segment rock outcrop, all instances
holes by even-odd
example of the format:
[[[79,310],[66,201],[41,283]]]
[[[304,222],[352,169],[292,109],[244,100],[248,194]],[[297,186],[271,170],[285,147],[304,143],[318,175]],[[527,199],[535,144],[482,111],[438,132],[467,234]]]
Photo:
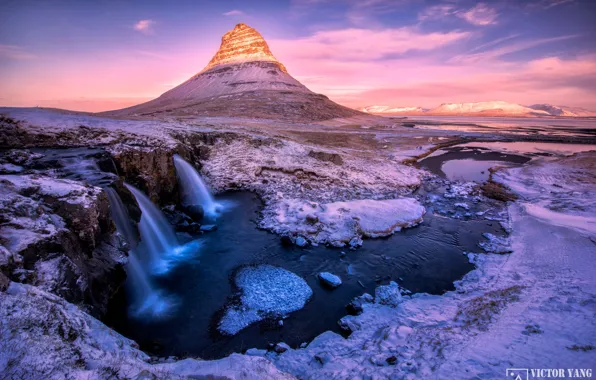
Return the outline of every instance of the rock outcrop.
[[[220,48],[205,68],[204,72],[216,66],[221,65],[251,61],[256,62],[275,62],[283,72],[287,73],[286,69],[272,54],[265,40],[259,32],[245,24],[241,23],[235,26],[233,30],[227,32],[222,38],[222,42]]]
[[[0,175],[0,269],[6,276],[14,281],[32,284],[75,303],[83,303],[91,307],[90,311],[101,316],[106,310],[108,300],[116,291],[126,277],[122,265],[126,260],[126,254],[118,237],[114,232],[107,197],[100,188],[84,185],[79,182],[36,175]]]
[[[73,378],[96,379],[221,379],[225,378],[244,379],[294,379],[294,377],[280,371],[267,359],[234,354],[221,360],[211,361],[188,359],[167,363],[150,363],[150,357],[141,351],[136,343],[124,337],[61,298],[32,286],[12,282],[6,291],[0,291],[0,336],[2,340],[0,347],[0,373],[7,379],[56,379]]]

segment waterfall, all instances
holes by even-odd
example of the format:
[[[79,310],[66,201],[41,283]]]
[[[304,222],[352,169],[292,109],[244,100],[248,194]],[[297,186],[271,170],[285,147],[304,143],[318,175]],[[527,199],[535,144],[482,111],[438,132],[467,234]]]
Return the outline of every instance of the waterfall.
[[[206,216],[213,218],[217,217],[222,208],[220,204],[216,202],[203,180],[193,166],[179,156],[174,154],[174,162],[176,170],[180,182],[183,198],[184,205],[201,205]]]
[[[154,205],[148,197],[139,190],[130,185],[126,184],[126,187],[132,192],[138,203],[142,213],[139,227],[143,249],[149,255],[151,270],[158,273],[167,271],[168,267],[167,262],[167,257],[169,254],[176,253],[179,246],[176,236],[172,227],[160,210]]]
[[[133,248],[129,252],[129,261],[126,267],[127,277],[127,288],[133,301],[130,309],[131,313],[138,316],[150,314],[154,316],[163,316],[173,305],[172,301],[164,297],[159,290],[155,288],[144,267],[138,258],[139,252],[133,247],[137,247],[138,238],[128,213],[121,199],[116,191],[110,187],[104,189],[107,193],[110,204],[110,212],[119,233],[122,234],[127,241]]]
[[[108,196],[110,207],[111,216],[116,225],[118,231],[132,248],[136,247],[138,243],[138,236],[133,225],[130,217],[118,193],[112,187],[107,187],[105,190]]]
[[[161,211],[151,201],[148,197],[139,190],[129,184],[125,184],[135,197],[138,203],[142,213],[139,225],[140,235],[141,241],[137,249],[140,253],[144,253],[144,257],[149,257],[146,261],[147,268],[154,274],[162,274],[168,272],[175,263],[183,260],[191,254],[196,256],[201,245],[199,241],[195,240],[182,245],[178,241],[173,228]]]

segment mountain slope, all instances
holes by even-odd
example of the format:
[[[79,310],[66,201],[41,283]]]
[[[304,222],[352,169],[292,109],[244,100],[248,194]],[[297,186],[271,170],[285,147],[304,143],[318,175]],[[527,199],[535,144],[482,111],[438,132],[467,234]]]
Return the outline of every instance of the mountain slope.
[[[535,104],[528,107],[537,110],[542,110],[547,112],[554,116],[571,117],[581,117],[596,116],[596,112],[590,111],[582,108],[576,107],[560,106],[556,106],[548,104]]]
[[[253,117],[305,121],[313,121],[361,115],[359,111],[353,110],[335,103],[323,95],[312,92],[289,74],[284,66],[274,57],[262,36],[254,29],[244,24],[239,24],[223,36],[220,48],[205,68],[185,82],[161,95],[157,99],[132,107],[103,113],[110,116],[154,116],[163,115],[182,116],[187,115]]]

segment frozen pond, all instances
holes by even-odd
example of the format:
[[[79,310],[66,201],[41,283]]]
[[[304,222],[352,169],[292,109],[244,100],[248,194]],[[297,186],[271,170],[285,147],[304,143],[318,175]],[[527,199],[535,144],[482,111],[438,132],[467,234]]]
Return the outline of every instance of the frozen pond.
[[[494,167],[505,166],[509,166],[507,161],[480,161],[473,159],[459,159],[457,160],[451,160],[447,161],[441,166],[441,170],[450,181],[462,181],[467,182],[471,181],[478,182],[484,182],[488,180],[490,174],[489,169]]]

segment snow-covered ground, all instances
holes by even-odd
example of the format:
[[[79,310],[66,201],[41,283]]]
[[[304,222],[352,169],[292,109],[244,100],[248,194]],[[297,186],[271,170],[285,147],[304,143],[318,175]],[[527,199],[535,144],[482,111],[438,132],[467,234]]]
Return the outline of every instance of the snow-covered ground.
[[[7,291],[0,291],[0,372],[14,378],[181,378],[222,375],[231,378],[470,378],[503,378],[507,368],[593,368],[596,361],[596,280],[596,233],[594,226],[596,211],[596,153],[581,153],[568,157],[533,160],[528,166],[500,170],[493,179],[510,187],[521,199],[508,205],[509,219],[495,219],[512,231],[507,241],[487,236],[487,244],[467,256],[477,267],[456,284],[456,290],[443,295],[409,294],[396,283],[384,284],[371,296],[361,297],[363,313],[342,318],[340,325],[353,333],[346,339],[332,332],[323,333],[302,349],[250,350],[251,355],[235,355],[216,361],[162,359],[158,362],[149,358],[133,343],[63,299],[33,286],[11,283]],[[402,197],[421,184],[421,172],[388,158],[376,140],[346,133],[325,145],[322,133],[309,135],[273,129],[236,132],[229,122],[195,126],[176,121],[165,122],[123,121],[79,115],[54,114],[44,110],[12,110],[10,115],[28,119],[27,132],[41,141],[50,135],[58,145],[97,143],[119,152],[140,147],[145,151],[133,150],[138,158],[158,146],[174,150],[183,146],[206,147],[209,153],[201,156],[201,172],[214,189],[239,188],[257,191],[265,201],[264,215],[269,217],[284,216],[277,223],[301,229],[320,222],[323,231],[335,223],[353,223],[360,226],[350,231],[357,237],[367,231],[373,236],[417,222],[425,210],[416,200]],[[452,185],[443,197],[461,202],[462,197],[474,198],[472,185]],[[218,136],[205,145],[208,135],[192,141],[193,134],[216,130]],[[8,281],[0,274],[0,289]],[[52,270],[40,270],[44,277]],[[303,212],[312,207],[313,215]]]
[[[366,199],[344,202],[320,203],[294,199],[284,200],[278,203],[272,217],[265,217],[261,224],[262,227],[267,228],[281,234],[289,234],[295,236],[303,236],[315,244],[327,243],[333,246],[342,247],[348,244],[352,246],[358,246],[362,244],[361,237],[378,237],[387,236],[406,227],[411,227],[421,222],[426,209],[416,200],[412,198],[398,198],[400,199],[377,200]]]
[[[281,369],[303,378],[360,378],[364,377],[393,378],[505,378],[507,368],[574,368],[593,369],[596,362],[596,323],[593,317],[596,311],[595,252],[596,236],[577,219],[575,223],[567,223],[568,218],[577,218],[575,208],[583,208],[594,216],[593,203],[595,187],[593,172],[594,154],[544,164],[536,169],[547,174],[533,185],[527,185],[535,179],[531,166],[515,172],[510,169],[504,170],[503,181],[514,188],[522,182],[532,191],[541,192],[546,201],[550,193],[540,191],[545,186],[551,186],[551,178],[565,178],[567,187],[576,187],[585,191],[574,196],[574,203],[558,210],[564,222],[557,218],[547,219],[527,211],[526,200],[509,206],[512,227],[511,246],[513,251],[510,255],[469,254],[470,259],[478,267],[457,284],[456,291],[440,296],[421,294],[410,296],[398,294],[398,288],[394,285],[392,301],[386,303],[387,296],[376,295],[374,303],[365,303],[362,315],[344,317],[341,323],[353,331],[348,340],[329,332],[318,337],[305,348],[267,356]],[[576,175],[566,175],[571,169]],[[396,304],[392,308],[383,304]]]

